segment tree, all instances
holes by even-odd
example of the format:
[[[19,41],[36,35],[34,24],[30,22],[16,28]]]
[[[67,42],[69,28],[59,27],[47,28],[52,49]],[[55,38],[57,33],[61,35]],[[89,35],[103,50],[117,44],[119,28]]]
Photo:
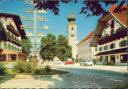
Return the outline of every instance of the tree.
[[[80,13],[82,13],[86,15],[86,17],[93,16],[97,16],[102,15],[108,11],[106,10],[105,7],[113,4],[118,4],[119,6],[118,5],[117,10],[121,8],[123,5],[123,4],[127,3],[126,0],[81,0],[81,1],[83,5],[83,7],[81,7]],[[43,9],[47,10],[47,9],[52,11],[55,15],[58,15],[59,11],[59,8],[60,2],[65,3],[73,2],[76,3],[80,0],[33,0],[33,3],[36,9],[37,8],[39,10],[43,8]]]
[[[53,60],[54,56],[55,58],[56,52],[56,37],[54,35],[50,34],[48,34],[46,38],[44,37],[42,37],[41,42],[41,49],[40,54],[43,60]]]
[[[32,46],[31,42],[29,38],[25,38],[27,39],[22,39],[22,51],[26,53],[27,53],[28,56],[30,52],[30,50],[32,47]]]
[[[62,60],[64,60],[66,58],[71,58],[72,56],[72,51],[71,46],[68,45],[68,41],[66,37],[62,35],[60,35],[58,36],[57,45],[57,56]]]
[[[54,35],[50,34],[48,34],[47,37],[42,37],[41,42],[41,49],[40,54],[43,60],[53,60],[54,57],[57,56],[60,58],[58,59],[64,60],[65,58],[69,58],[70,56],[70,59],[72,55],[71,46],[68,45],[68,42],[65,36],[61,35],[60,34],[56,40],[56,37]]]

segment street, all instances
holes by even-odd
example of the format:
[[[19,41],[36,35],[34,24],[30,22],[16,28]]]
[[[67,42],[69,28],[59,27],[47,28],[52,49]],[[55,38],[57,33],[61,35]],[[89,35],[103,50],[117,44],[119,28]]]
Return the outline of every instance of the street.
[[[119,72],[115,72],[107,70],[103,70],[89,69],[85,67],[87,66],[83,67],[73,66],[69,65],[65,66],[64,65],[62,66],[56,66],[55,69],[66,71],[69,71],[69,74],[55,75],[46,75],[42,76],[36,75],[35,76],[26,78],[18,79],[15,78],[7,81],[1,84],[1,87],[4,88],[36,88],[111,88],[114,84],[119,83],[124,80],[127,80],[128,77],[127,74]],[[90,65],[89,67],[91,67]]]

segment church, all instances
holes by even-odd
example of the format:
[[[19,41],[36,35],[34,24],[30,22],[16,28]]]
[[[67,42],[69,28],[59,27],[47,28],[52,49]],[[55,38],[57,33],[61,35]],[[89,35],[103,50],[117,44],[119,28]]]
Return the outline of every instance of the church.
[[[67,19],[68,21],[68,28],[67,26],[68,29],[67,34],[68,38],[68,42],[69,44],[72,48],[72,58],[76,59],[77,57],[77,42],[78,44],[77,35],[77,31],[76,18],[74,14],[72,13],[70,13]]]

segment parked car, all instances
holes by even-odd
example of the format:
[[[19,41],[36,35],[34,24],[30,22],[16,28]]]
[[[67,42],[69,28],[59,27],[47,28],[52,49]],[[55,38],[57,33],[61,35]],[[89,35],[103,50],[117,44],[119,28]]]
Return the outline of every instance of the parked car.
[[[72,64],[70,65],[74,64],[74,62],[70,60],[66,61],[65,60],[65,65]]]
[[[85,62],[80,62],[80,66],[90,66],[94,65],[92,61],[83,61]]]

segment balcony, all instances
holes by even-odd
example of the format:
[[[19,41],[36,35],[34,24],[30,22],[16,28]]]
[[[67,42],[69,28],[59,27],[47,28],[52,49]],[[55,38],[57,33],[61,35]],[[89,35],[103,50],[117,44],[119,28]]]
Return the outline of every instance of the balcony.
[[[9,41],[19,46],[21,46],[21,41],[17,38],[14,36],[9,33],[11,32],[8,32]]]
[[[7,25],[7,29],[18,37],[20,36],[19,32],[15,30],[15,28],[11,25]]]
[[[105,37],[100,39],[98,42],[99,46],[100,45],[114,41],[118,39],[123,38],[127,36],[127,33],[128,29],[121,28],[119,29],[118,29],[116,33],[110,36]]]

